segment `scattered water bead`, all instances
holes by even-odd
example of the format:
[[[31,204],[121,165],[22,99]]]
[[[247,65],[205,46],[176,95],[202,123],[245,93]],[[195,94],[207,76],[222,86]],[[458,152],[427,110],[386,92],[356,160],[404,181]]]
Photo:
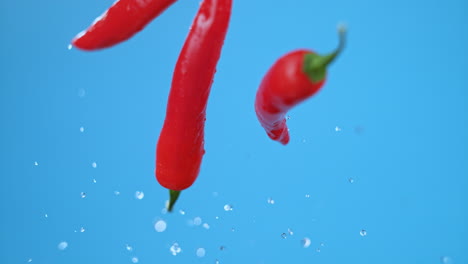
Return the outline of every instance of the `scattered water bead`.
[[[167,226],[166,222],[163,220],[158,220],[154,225],[155,230],[158,232],[164,232],[166,230]]]
[[[442,256],[444,257],[441,257],[440,261],[442,262],[440,263],[447,264],[452,264],[453,262],[451,258],[447,256]]]
[[[133,247],[128,244],[125,245],[126,250],[130,252],[133,251]]]
[[[320,246],[322,246],[322,247],[326,245],[322,242],[321,244],[320,242]]]
[[[85,198],[86,197],[86,193],[85,192],[81,192],[80,194],[81,198]]]
[[[220,262],[217,258],[215,261],[215,264],[220,264]]]
[[[288,233],[289,235],[293,235],[294,234],[292,230],[293,229],[288,228]]]
[[[70,44],[67,46],[68,51],[69,50],[71,50],[73,46]]]
[[[301,244],[304,248],[308,248],[310,246],[311,242],[311,240],[307,237],[306,237],[301,240]]]
[[[352,184],[353,182],[354,184],[354,179],[353,178],[349,178],[348,181],[348,182]]]
[[[222,245],[222,247],[221,245],[219,249],[221,250],[219,251],[222,251],[226,249],[226,247]]]
[[[336,132],[340,132],[342,129],[340,127],[336,126],[335,129]]]
[[[39,165],[37,161],[35,161],[34,164],[36,166],[38,166]]]
[[[218,220],[219,218],[219,216],[216,216],[215,219]]]
[[[233,206],[229,204],[225,204],[227,205],[224,205],[224,210],[227,211],[232,211],[233,210]]]
[[[81,233],[84,233],[85,232],[85,228],[83,227],[81,227],[80,230]]]
[[[94,162],[91,164],[93,168],[97,168],[97,164],[98,163]]]
[[[206,252],[204,248],[198,248],[196,252],[197,257],[204,257]]]
[[[97,183],[97,180],[95,179],[93,179],[93,183]]]
[[[63,241],[59,243],[57,247],[58,247],[59,250],[64,250],[68,247],[68,243],[65,241]]]
[[[131,259],[132,263],[138,263],[139,261],[140,260],[136,257],[134,257]]]
[[[119,194],[120,196],[120,191],[114,191],[114,195],[118,196]]]
[[[178,254],[182,251],[178,243],[176,241],[170,248],[170,253],[171,251],[172,255],[176,256]]]
[[[213,192],[212,195],[213,193],[213,197],[218,197],[219,193],[217,192]]]
[[[367,231],[363,229],[360,231],[360,235],[364,237],[365,236],[367,235]]]
[[[291,118],[291,116],[290,115],[286,115],[286,120],[290,120]]]
[[[317,247],[316,252],[320,253],[322,251],[320,250],[322,249],[318,248]]]
[[[235,228],[233,226],[231,229],[232,232],[235,232]]]
[[[310,198],[310,196],[311,195],[307,194],[306,193],[305,198]]]
[[[287,238],[287,234],[286,233],[282,233],[281,236],[284,240],[285,239]]]
[[[27,262],[30,263],[32,262],[32,258],[29,258]]]
[[[204,223],[203,226],[204,228],[208,230],[209,228],[210,230],[210,227],[208,223]]]
[[[85,90],[81,88],[81,89],[78,90],[78,95],[81,99],[82,98],[86,95],[86,91]]]
[[[181,215],[185,215],[185,210],[184,212],[181,208],[181,210],[179,210],[179,212]]]
[[[268,198],[267,201],[267,203],[272,204],[276,203],[275,202],[272,198]]]
[[[203,220],[199,217],[195,217],[193,220],[193,224],[199,226],[197,225],[201,225],[202,221]]]
[[[43,216],[46,218],[48,218],[48,214],[47,213]]]
[[[144,197],[144,193],[141,191],[136,191],[135,194],[135,198],[139,200],[143,199]]]
[[[82,125],[79,129],[80,132],[83,133],[85,129],[84,128]]]

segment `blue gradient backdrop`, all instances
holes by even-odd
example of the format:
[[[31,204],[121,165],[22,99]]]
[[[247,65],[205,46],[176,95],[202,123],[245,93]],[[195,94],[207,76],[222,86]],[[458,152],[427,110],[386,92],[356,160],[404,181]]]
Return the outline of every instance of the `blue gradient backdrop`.
[[[234,264],[319,263],[323,264],[468,263],[468,110],[468,53],[468,3],[462,0],[328,1],[293,0],[289,1],[234,1],[232,20],[208,104],[206,130],[206,153],[198,180],[191,188],[183,192],[173,214],[162,213],[168,192],[156,182],[153,174],[155,146],[162,124],[174,65],[199,4],[199,0],[180,0],[131,40],[108,50],[89,53],[67,48],[70,40],[111,4],[113,0],[97,1],[24,1],[2,0],[0,4],[0,122],[1,126],[0,151],[0,263],[116,263],[131,263],[135,256],[140,263],[207,263]],[[319,94],[290,112],[291,143],[286,147],[268,139],[254,116],[253,101],[258,84],[270,65],[281,55],[296,48],[311,48],[320,52],[330,52],[337,44],[336,26],[340,21],[349,24],[349,41],[345,52],[329,70],[329,80]],[[154,226],[157,220],[165,221],[168,228],[163,232],[156,232]],[[176,256],[171,255],[170,246],[177,242],[183,250]],[[210,226],[189,225],[197,217]],[[306,236],[312,243],[305,249],[300,243]],[[196,257],[197,248],[205,248],[205,257]],[[135,191],[144,191],[144,199],[135,199]],[[65,251],[57,248],[61,241],[69,243]],[[222,209],[227,204],[234,206],[232,212]],[[359,235],[364,228],[366,236]]]

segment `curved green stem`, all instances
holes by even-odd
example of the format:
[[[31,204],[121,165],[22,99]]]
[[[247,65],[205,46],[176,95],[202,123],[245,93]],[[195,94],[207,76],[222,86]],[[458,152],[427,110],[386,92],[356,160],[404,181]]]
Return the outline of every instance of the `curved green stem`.
[[[324,80],[326,76],[326,68],[341,52],[344,49],[346,41],[346,27],[342,25],[338,27],[339,40],[339,44],[335,51],[325,55],[321,55],[313,53],[310,53],[304,56],[304,71],[308,76],[312,83],[316,83],[320,82]]]
[[[173,207],[179,196],[181,192],[182,191],[169,190],[169,194],[170,198],[169,202],[167,206],[167,211],[170,212],[172,211]]]

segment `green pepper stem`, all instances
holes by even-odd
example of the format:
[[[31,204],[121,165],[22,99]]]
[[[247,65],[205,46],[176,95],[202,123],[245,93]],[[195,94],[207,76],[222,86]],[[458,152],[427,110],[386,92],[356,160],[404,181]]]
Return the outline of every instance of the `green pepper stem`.
[[[343,24],[338,27],[339,43],[337,48],[332,52],[325,55],[321,55],[313,53],[310,53],[304,56],[304,72],[308,75],[310,80],[314,83],[320,82],[324,80],[326,76],[326,68],[341,52],[344,48],[346,43],[346,28]]]
[[[169,190],[169,194],[170,198],[169,202],[167,206],[167,210],[168,212],[172,212],[173,207],[179,196],[181,192],[182,191]]]

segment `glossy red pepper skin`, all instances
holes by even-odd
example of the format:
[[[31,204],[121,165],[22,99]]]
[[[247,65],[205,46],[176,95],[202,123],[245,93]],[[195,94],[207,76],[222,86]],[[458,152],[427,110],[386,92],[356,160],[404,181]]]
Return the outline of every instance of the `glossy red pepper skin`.
[[[304,56],[313,51],[305,50],[298,50],[289,53],[278,59],[275,63],[269,70],[263,79],[257,92],[255,103],[255,109],[258,119],[270,138],[286,145],[290,139],[285,116],[291,108],[313,95],[323,86],[325,79],[317,83],[313,83],[303,71]]]
[[[72,40],[72,44],[79,49],[91,51],[110,47],[131,38],[135,34],[140,31],[150,22],[177,0],[118,0],[103,14],[95,20],[91,26],[86,30],[81,32]]]
[[[156,168],[155,172],[158,182],[164,187],[173,191],[183,190],[191,186],[197,178],[204,153],[204,129],[207,103],[217,65],[228,27],[231,12],[232,0],[204,0],[199,9],[178,59],[173,75],[172,83],[167,105],[165,121],[158,140],[156,152]]]
[[[278,59],[268,71],[262,80],[256,95],[255,104],[255,109],[258,120],[271,139],[279,142],[284,145],[288,144],[290,138],[285,116],[289,110],[298,104],[316,94],[322,87],[326,80],[326,67],[339,53],[344,45],[344,36],[345,30],[342,26],[339,30],[340,34],[340,47],[334,52],[324,56],[319,55],[310,50],[302,49],[290,52]]]

